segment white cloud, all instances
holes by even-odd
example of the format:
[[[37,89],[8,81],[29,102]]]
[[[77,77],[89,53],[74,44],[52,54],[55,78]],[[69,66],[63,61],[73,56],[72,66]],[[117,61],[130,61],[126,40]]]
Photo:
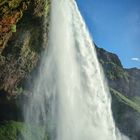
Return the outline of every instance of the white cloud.
[[[133,61],[140,61],[140,58],[135,57],[130,59]]]

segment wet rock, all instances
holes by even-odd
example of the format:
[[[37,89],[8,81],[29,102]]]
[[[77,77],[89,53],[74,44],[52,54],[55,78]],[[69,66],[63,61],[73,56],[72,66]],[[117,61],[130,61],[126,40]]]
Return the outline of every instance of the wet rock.
[[[0,90],[4,90],[7,94],[12,96],[16,96],[17,90],[21,85],[20,83],[28,77],[33,69],[35,69],[35,68],[37,64],[40,59],[41,51],[43,51],[43,44],[44,37],[47,41],[47,34],[44,34],[44,14],[42,13],[47,12],[45,14],[49,19],[49,9],[46,11],[46,5],[49,7],[50,3],[45,4],[45,1],[41,0],[32,0],[34,1],[26,0],[12,0],[10,1],[0,1],[0,11],[2,11],[0,23],[0,32],[3,34],[0,34],[0,44],[1,42],[0,49],[0,72],[1,70],[0,77]]]

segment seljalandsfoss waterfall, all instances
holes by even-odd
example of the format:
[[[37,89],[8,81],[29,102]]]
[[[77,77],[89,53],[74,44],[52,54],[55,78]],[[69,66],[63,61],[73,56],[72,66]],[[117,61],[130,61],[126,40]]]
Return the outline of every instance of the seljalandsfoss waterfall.
[[[111,99],[108,88],[106,83],[96,55],[96,51],[81,15],[76,4],[75,0],[52,0],[51,5],[49,35],[48,44],[43,44],[47,46],[46,52],[44,52],[40,68],[39,75],[34,86],[33,95],[28,106],[25,109],[25,121],[33,126],[38,125],[42,131],[44,137],[40,137],[39,133],[34,131],[34,140],[45,140],[46,135],[48,140],[126,140],[127,138],[121,135],[119,131],[116,127],[112,116],[111,105]]]

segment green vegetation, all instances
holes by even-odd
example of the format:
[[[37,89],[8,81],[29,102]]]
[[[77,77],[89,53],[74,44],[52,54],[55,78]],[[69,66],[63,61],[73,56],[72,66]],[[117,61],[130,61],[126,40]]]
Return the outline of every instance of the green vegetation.
[[[139,96],[135,96],[132,100],[136,103],[140,105],[140,97]]]
[[[12,0],[8,2],[9,7],[12,9],[14,9],[18,7],[21,2],[21,0]]]
[[[121,79],[125,79],[128,83],[128,73],[124,71],[121,67],[116,64],[112,62],[106,62],[106,63],[109,67],[109,69],[107,69],[107,75],[111,80],[115,80],[120,78]]]
[[[48,1],[45,5],[44,11],[48,14],[50,7],[50,1]]]
[[[4,5],[6,2],[8,4],[9,8],[14,9],[18,7],[20,5],[21,1],[22,0],[0,0],[0,6]]]
[[[103,66],[105,68],[105,72],[108,78],[111,80],[123,79],[127,82],[129,82],[128,76],[129,77],[128,73],[125,71],[124,70],[121,66],[117,65],[118,64],[111,61],[107,61],[109,62],[102,60],[104,59],[99,59],[99,61]]]
[[[136,102],[137,101],[132,100],[127,97],[123,95],[119,92],[116,90],[111,88],[110,90],[112,94],[116,96],[118,100],[124,103],[125,104],[139,113],[140,113],[140,103]],[[140,100],[140,97],[139,98]],[[138,99],[138,98],[137,97],[137,99]]]
[[[23,88],[21,87],[17,88],[16,87],[16,91],[17,95],[19,95],[23,93]]]
[[[12,32],[16,32],[16,25],[14,24],[11,25],[11,30]]]
[[[7,0],[0,0],[0,6],[1,6],[7,2]]]
[[[19,122],[9,121],[11,122],[5,122],[0,124],[0,139],[3,140],[25,140],[23,139],[30,140],[47,140],[47,135],[44,139],[44,134],[45,134],[43,129],[40,127],[33,125],[31,126],[23,124],[25,123]]]

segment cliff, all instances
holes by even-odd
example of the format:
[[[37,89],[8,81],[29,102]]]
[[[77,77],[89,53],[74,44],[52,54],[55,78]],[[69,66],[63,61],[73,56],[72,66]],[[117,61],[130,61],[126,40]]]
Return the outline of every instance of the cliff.
[[[19,91],[19,86],[22,81],[28,77],[28,73],[29,75],[35,66],[36,66],[40,56],[40,50],[44,49],[43,48],[42,46],[43,38],[43,26],[44,28],[43,20],[43,16],[44,10],[48,10],[48,15],[49,11],[48,7],[49,3],[47,4],[42,0],[32,0],[34,1],[28,0],[23,1],[19,0],[8,0],[10,1],[1,0],[0,3],[0,11],[1,15],[0,24],[0,30],[1,34],[0,43],[1,41],[0,48],[0,72],[1,70],[0,77],[0,91],[5,92],[7,95],[12,96],[16,96]],[[47,34],[46,37],[47,39]]]
[[[100,62],[103,67],[104,72],[107,78],[108,84],[109,85],[112,97],[112,109],[114,117],[116,124],[120,130],[122,132],[127,135],[133,140],[139,140],[140,138],[140,133],[139,135],[140,129],[140,123],[139,125],[140,119],[140,92],[139,94],[140,88],[140,69],[134,68],[128,69],[124,69],[117,55],[106,51],[103,49],[96,46],[97,52],[98,57]]]
[[[41,57],[41,52],[44,49],[42,43],[44,38],[47,38],[47,34],[44,36],[44,12],[46,13],[45,15],[46,21],[49,21],[49,8],[50,2],[47,3],[43,0],[0,0],[0,121],[5,120],[16,120],[21,119],[21,110],[20,105],[23,101],[27,99],[24,95],[24,93],[30,94],[29,88],[33,83],[33,75],[37,69],[37,65],[39,65],[40,55]],[[47,24],[46,30],[49,28]]]
[[[0,0],[0,121],[5,123],[0,124],[0,136],[1,134],[1,129],[3,129],[3,125],[6,126],[5,131],[10,131],[14,133],[15,137],[20,130],[22,124],[17,122],[9,122],[9,125],[3,121],[15,120],[16,121],[22,121],[22,103],[29,98],[34,80],[37,70],[41,56],[41,52],[45,49],[42,43],[44,38],[47,38],[47,33],[44,37],[44,24],[43,20],[45,11],[48,16],[46,17],[49,22],[49,8],[50,2],[46,3],[42,0]],[[117,125],[122,132],[129,136],[133,140],[139,140],[140,138],[139,131],[140,133],[140,124],[138,123],[140,118],[140,85],[140,70],[136,68],[128,69],[124,69],[117,55],[108,52],[96,46],[99,61],[103,67],[105,74],[107,78],[111,93],[112,97],[112,108],[114,117]],[[15,130],[14,132],[8,129],[9,126]],[[48,28],[49,23],[48,21],[46,31]],[[12,127],[14,126],[17,128]]]

